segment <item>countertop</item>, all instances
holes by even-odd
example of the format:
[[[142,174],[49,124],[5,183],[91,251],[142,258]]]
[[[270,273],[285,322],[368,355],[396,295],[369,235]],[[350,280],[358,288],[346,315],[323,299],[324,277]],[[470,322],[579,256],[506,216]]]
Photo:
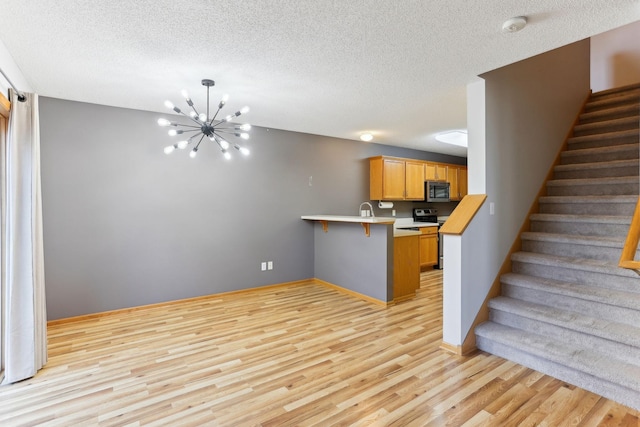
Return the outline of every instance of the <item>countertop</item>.
[[[343,222],[365,223],[372,224],[394,224],[397,218],[391,217],[373,217],[351,216],[329,215],[305,215],[300,218],[306,220],[322,221]]]

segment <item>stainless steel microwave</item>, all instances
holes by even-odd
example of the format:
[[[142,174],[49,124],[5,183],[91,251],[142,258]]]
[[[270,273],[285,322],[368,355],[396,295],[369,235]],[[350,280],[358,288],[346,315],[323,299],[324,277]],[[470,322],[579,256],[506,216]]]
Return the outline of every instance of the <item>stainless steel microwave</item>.
[[[425,202],[450,202],[450,186],[449,182],[439,181],[425,181]]]

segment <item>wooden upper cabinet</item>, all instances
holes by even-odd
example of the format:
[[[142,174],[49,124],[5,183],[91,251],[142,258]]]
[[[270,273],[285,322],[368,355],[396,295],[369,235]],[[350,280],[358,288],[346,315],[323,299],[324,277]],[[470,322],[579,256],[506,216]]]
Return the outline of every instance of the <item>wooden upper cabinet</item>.
[[[447,180],[447,166],[442,164],[434,163],[425,163],[425,181],[438,180]]]
[[[467,167],[458,165],[449,165],[448,168],[448,179],[447,179],[450,184],[450,199],[454,201],[458,201],[462,199],[467,193]]]
[[[382,199],[403,199],[405,191],[405,162],[391,159],[383,159],[383,174]]]
[[[370,200],[424,200],[424,162],[378,156],[370,159]]]
[[[425,180],[424,163],[420,162],[405,161],[405,200],[425,200],[425,188],[424,184]]]

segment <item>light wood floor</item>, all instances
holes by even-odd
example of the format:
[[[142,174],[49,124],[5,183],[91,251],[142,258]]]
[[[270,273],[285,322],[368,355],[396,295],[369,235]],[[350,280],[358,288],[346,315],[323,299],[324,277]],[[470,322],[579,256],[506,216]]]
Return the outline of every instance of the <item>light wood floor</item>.
[[[418,297],[385,309],[317,284],[288,286],[229,296],[215,296],[163,306],[147,308],[49,326],[49,364],[33,378],[0,388],[0,426],[53,425],[68,426],[89,425],[264,426],[349,425],[404,426],[457,425],[581,425],[638,426],[640,413],[527,368],[481,352],[469,357],[457,357],[440,349],[442,305],[441,272],[424,272]]]

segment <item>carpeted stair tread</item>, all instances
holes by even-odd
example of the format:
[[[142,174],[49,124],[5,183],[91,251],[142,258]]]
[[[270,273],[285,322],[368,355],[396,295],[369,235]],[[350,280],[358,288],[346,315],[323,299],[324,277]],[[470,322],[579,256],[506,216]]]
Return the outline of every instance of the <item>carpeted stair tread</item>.
[[[617,263],[606,260],[601,260],[578,258],[560,256],[521,251],[513,253],[511,257],[512,262],[518,262],[541,265],[551,267],[558,267],[568,269],[579,270],[592,273],[606,274],[612,276],[617,276],[637,279],[638,275],[634,272],[627,269],[620,268]],[[640,287],[639,287],[632,291],[640,292]]]
[[[614,224],[629,225],[631,224],[631,218],[627,216],[609,215],[581,215],[559,214],[537,213],[529,215],[530,220],[535,221],[550,221],[557,222],[580,223]]]
[[[579,124],[574,127],[574,133],[595,133],[604,129],[622,127],[632,128],[637,130],[640,125],[640,115],[633,115],[627,117],[617,118],[595,122]]]
[[[608,153],[628,153],[628,152],[636,154],[636,159],[638,152],[638,144],[623,144],[619,145],[616,145],[604,147],[588,148],[564,151],[560,154],[563,159],[567,158],[583,156],[588,155],[600,155]],[[633,158],[635,157],[629,157],[626,159]]]
[[[552,340],[547,337],[487,321],[476,328],[477,335],[501,344],[532,354],[539,358],[560,364],[601,379],[635,391],[640,393],[640,367],[616,359],[589,349]]]
[[[571,150],[571,145],[583,142],[590,141],[603,141],[610,142],[610,144],[614,144],[618,139],[629,138],[634,138],[638,139],[639,136],[638,129],[628,129],[630,130],[625,130],[606,132],[592,134],[572,137],[568,139],[568,149]]]
[[[626,239],[619,237],[587,236],[579,235],[553,233],[535,232],[524,232],[520,235],[522,240],[530,240],[559,243],[568,243],[578,245],[586,245],[604,247],[622,248]]]
[[[498,310],[563,328],[569,331],[573,331],[620,343],[626,346],[635,347],[634,353],[638,353],[634,362],[640,365],[640,329],[631,325],[608,320],[600,319],[568,310],[564,310],[536,303],[505,297],[498,297],[489,301],[489,307],[493,310]]]
[[[610,185],[633,184],[638,184],[639,182],[638,175],[634,176],[612,177],[590,178],[560,179],[556,179],[547,181],[547,186],[572,186],[595,185]]]
[[[543,196],[539,198],[539,202],[544,203],[565,203],[582,204],[586,203],[595,204],[630,203],[636,203],[638,199],[638,195],[610,195],[602,196]]]
[[[640,311],[640,293],[637,293],[598,287],[584,284],[577,285],[573,283],[565,282],[553,279],[537,277],[515,273],[508,273],[501,276],[501,282],[507,285],[524,287],[544,292],[550,294],[575,298],[586,301],[612,305],[634,310]]]
[[[585,111],[592,111],[609,107],[614,105],[627,104],[638,104],[640,96],[632,90],[630,93],[625,93],[618,96],[610,97],[599,97],[590,99],[585,106]]]
[[[597,92],[593,92],[590,97],[590,99],[601,99],[606,97],[615,96],[631,92],[634,93],[640,91],[640,82],[631,84],[603,90]]]
[[[581,113],[579,117],[579,122],[580,124],[596,122],[605,120],[609,120],[613,118],[619,118],[637,114],[638,110],[638,105],[634,104],[627,104],[629,105],[615,106],[609,108],[586,112]]]
[[[558,165],[554,167],[554,171],[559,172],[572,171],[590,169],[604,169],[619,168],[639,166],[640,164],[640,159],[625,159],[621,160],[616,160],[601,162],[582,163],[566,164]]]

